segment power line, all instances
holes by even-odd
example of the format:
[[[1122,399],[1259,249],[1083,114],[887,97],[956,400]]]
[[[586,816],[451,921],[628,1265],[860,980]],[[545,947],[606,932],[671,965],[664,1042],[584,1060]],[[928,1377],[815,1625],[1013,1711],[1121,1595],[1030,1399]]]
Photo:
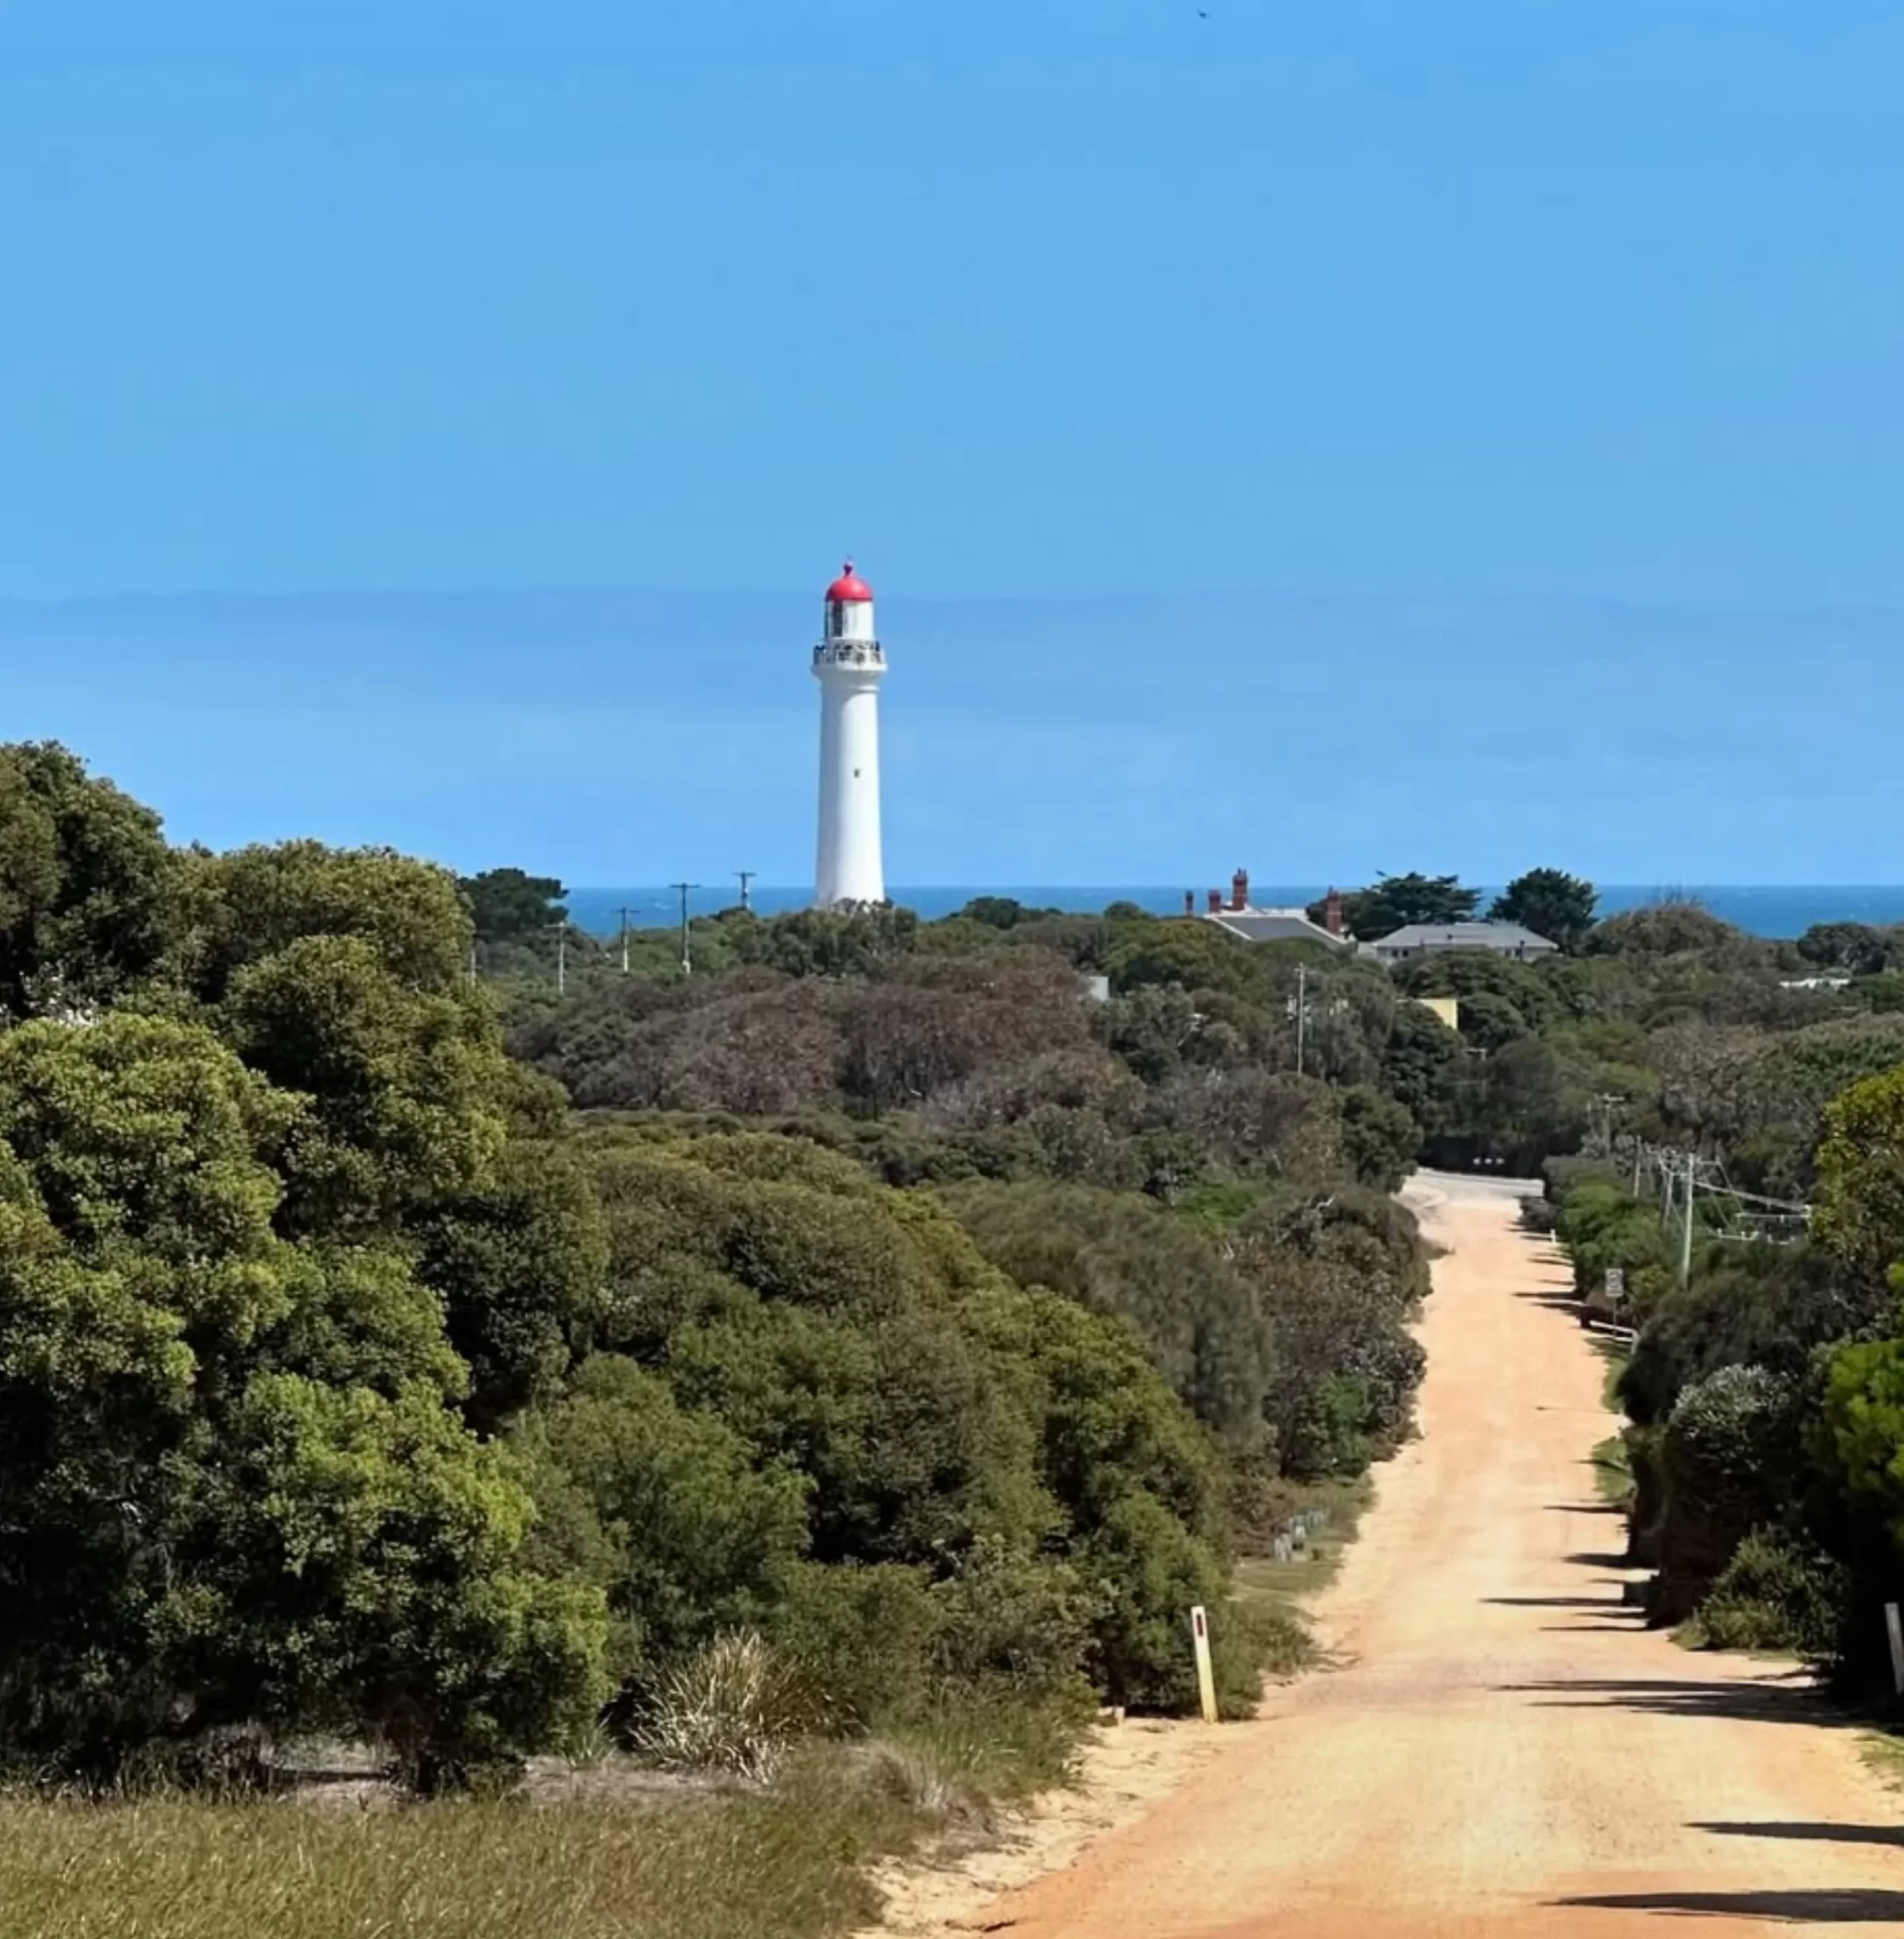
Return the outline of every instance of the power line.
[[[1660,1188],[1662,1223],[1671,1226],[1677,1202],[1680,1219],[1678,1279],[1683,1286],[1690,1277],[1693,1235],[1698,1201],[1703,1194],[1709,1210],[1718,1214],[1715,1236],[1723,1240],[1789,1244],[1803,1241],[1809,1231],[1812,1207],[1803,1201],[1783,1199],[1734,1186],[1727,1177],[1722,1160],[1705,1159],[1693,1151],[1652,1145],[1635,1140],[1633,1177],[1634,1195],[1638,1197],[1644,1173],[1650,1170],[1657,1174]]]

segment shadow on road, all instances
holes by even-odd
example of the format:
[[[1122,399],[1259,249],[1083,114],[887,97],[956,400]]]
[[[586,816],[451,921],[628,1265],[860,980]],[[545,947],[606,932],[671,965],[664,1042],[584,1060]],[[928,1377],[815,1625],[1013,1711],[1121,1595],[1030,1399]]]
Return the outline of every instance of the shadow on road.
[[[1634,1612],[1607,1597],[1579,1595],[1542,1595],[1539,1596],[1496,1596],[1481,1599],[1487,1606],[1531,1608],[1576,1609],[1631,1616]]]
[[[1690,1828],[1715,1834],[1746,1838],[1871,1844],[1904,1848],[1904,1826],[1834,1824],[1824,1822],[1766,1821],[1695,1822]]]
[[[1556,1906],[1659,1912],[1663,1914],[1742,1919],[1754,1918],[1794,1925],[1904,1922],[1904,1891],[1874,1889],[1665,1892],[1574,1897],[1552,1902]]]
[[[1843,1728],[1854,1727],[1857,1720],[1837,1710],[1818,1694],[1806,1672],[1795,1671],[1778,1677],[1749,1680],[1634,1678],[1565,1679],[1499,1686],[1505,1691],[1537,1697],[1543,1708],[1624,1708],[1640,1714],[1684,1718],[1719,1718],[1743,1721]]]
[[[1544,1288],[1525,1290],[1516,1294],[1515,1297],[1554,1310],[1562,1311],[1577,1316],[1580,1310],[1580,1302],[1577,1296],[1569,1292]]]

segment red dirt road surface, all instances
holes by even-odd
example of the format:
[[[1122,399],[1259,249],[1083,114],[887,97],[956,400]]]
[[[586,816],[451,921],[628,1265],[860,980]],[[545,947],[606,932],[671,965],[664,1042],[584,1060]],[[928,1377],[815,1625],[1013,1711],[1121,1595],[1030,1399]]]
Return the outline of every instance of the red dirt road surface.
[[[1226,1731],[1224,1747],[1173,1796],[1078,1859],[961,1924],[1022,1939],[1631,1939],[1686,1927],[1716,1934],[1787,1933],[1811,1925],[1904,1934],[1904,1802],[1862,1766],[1858,1738],[1778,1665],[1684,1652],[1621,1606],[1622,1522],[1597,1503],[1588,1451],[1612,1429],[1600,1402],[1603,1370],[1584,1332],[1555,1300],[1568,1276],[1547,1244],[1519,1232],[1511,1194],[1493,1183],[1430,1177],[1413,1188],[1432,1235],[1446,1246],[1422,1332],[1428,1356],[1420,1438],[1381,1474],[1377,1507],[1316,1613],[1323,1638],[1349,1666],[1272,1692],[1261,1722]]]

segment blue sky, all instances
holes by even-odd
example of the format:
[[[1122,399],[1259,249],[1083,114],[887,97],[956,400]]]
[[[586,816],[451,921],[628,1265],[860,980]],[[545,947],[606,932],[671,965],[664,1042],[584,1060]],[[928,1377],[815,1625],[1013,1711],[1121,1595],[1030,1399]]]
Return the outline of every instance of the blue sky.
[[[0,732],[62,735],[167,810],[180,835],[385,837],[467,866],[516,858],[585,881],[809,867],[813,698],[803,670],[820,585],[848,548],[880,587],[888,645],[889,872],[896,880],[1199,881],[1244,859],[1268,880],[1423,865],[1488,876],[1537,860],[1637,880],[1894,879],[1898,799],[1884,720],[1904,698],[1904,229],[1903,8],[1676,0],[1668,6],[1228,0],[920,5],[703,0],[673,9],[589,0],[14,2],[0,20]]]

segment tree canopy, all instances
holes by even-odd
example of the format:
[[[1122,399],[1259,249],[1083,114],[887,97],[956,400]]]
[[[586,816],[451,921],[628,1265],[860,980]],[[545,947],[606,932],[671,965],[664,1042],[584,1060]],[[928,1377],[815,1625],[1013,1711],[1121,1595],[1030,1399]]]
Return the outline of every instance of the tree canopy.
[[[558,879],[529,875],[518,867],[494,868],[459,880],[457,886],[470,909],[476,938],[485,943],[506,942],[538,935],[567,920],[567,890]]]
[[[1344,924],[1349,933],[1364,941],[1374,941],[1414,924],[1444,924],[1472,919],[1480,901],[1481,891],[1463,886],[1453,875],[1432,876],[1412,871],[1401,875],[1379,874],[1372,885],[1344,893],[1341,899]],[[1313,921],[1324,921],[1328,913],[1323,902],[1312,904],[1307,912]]]
[[[1593,926],[1598,895],[1591,882],[1553,868],[1538,868],[1521,875],[1495,898],[1489,910],[1490,920],[1517,923],[1569,952],[1578,948]]]

